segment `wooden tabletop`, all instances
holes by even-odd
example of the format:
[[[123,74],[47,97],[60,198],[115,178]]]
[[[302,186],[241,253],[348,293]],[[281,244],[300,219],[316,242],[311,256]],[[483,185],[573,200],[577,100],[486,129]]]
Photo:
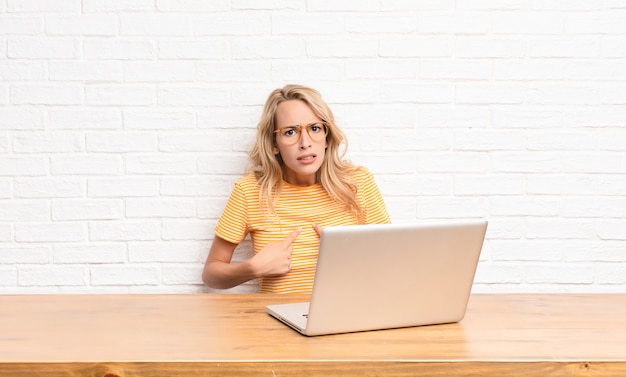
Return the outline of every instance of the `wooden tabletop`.
[[[306,301],[308,296],[294,295],[232,294],[196,294],[189,295],[0,295],[0,377],[30,375],[35,372],[52,376],[130,376],[213,375],[277,376],[342,375],[460,376],[470,374],[474,376],[626,376],[626,294],[586,294],[472,295],[465,318],[461,323],[314,337],[302,336],[266,314],[265,306],[269,304]]]

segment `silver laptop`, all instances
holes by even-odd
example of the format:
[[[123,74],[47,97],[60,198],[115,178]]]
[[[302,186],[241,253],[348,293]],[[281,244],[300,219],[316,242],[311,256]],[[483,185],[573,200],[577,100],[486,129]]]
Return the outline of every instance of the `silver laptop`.
[[[304,335],[310,336],[458,322],[464,317],[487,227],[487,220],[464,220],[460,221],[428,222],[327,227],[322,231],[316,272],[310,302],[266,306],[267,313]]]

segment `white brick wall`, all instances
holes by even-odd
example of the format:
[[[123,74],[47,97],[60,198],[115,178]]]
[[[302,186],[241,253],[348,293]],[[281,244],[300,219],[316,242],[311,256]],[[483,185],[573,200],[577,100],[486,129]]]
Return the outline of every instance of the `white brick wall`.
[[[234,0],[216,1],[144,0],[0,0],[0,293],[111,292],[206,292],[199,279],[216,223],[234,181],[242,174],[260,110],[270,90],[293,81],[318,88],[331,105],[350,140],[349,158],[370,168],[376,176],[394,221],[484,217],[491,222],[475,283],[475,291],[512,292],[552,291],[581,292],[626,292],[626,3],[620,0],[318,0],[296,1]],[[245,259],[252,248],[246,240],[234,258]],[[254,291],[252,283],[232,291]]]

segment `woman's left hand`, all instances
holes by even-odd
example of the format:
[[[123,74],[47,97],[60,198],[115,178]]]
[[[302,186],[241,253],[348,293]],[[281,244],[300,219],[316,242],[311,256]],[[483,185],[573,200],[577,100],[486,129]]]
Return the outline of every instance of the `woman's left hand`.
[[[322,227],[317,224],[313,223],[312,226],[316,233],[317,233],[318,237],[322,237],[321,236],[323,229]]]

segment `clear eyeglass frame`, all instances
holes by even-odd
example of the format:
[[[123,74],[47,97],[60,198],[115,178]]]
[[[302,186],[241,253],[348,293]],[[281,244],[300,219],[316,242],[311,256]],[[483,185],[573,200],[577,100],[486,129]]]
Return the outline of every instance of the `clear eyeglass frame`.
[[[304,128],[311,140],[319,142],[325,139],[328,133],[328,127],[326,122],[314,122],[304,125],[294,125],[280,128],[274,131],[278,138],[286,145],[294,145],[300,141],[303,130]]]

